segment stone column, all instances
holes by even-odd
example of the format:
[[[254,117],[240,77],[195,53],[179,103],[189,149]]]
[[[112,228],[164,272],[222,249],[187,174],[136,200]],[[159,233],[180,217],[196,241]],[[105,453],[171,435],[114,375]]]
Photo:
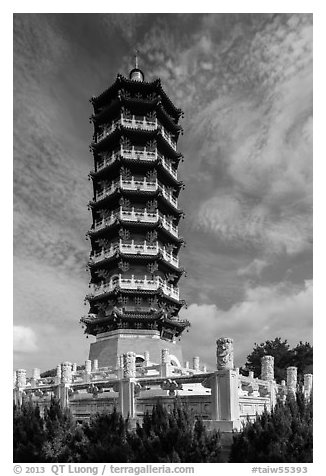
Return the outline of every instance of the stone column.
[[[193,368],[195,371],[199,371],[200,369],[200,360],[199,356],[194,356],[193,359]]]
[[[124,354],[123,355],[123,377],[126,378],[132,378],[136,377],[136,354],[133,352],[128,352]]]
[[[251,379],[254,379],[254,372],[253,371],[249,371],[248,377]]]
[[[97,371],[98,369],[98,359],[94,359],[93,362],[93,371]]]
[[[170,357],[169,350],[167,349],[162,349],[161,354],[161,375],[162,377],[166,377],[169,376],[170,366]]]
[[[18,369],[16,372],[16,387],[14,390],[14,401],[16,405],[21,406],[23,402],[23,398],[24,388],[25,388],[27,383],[26,378],[26,370],[24,369]]]
[[[234,368],[233,341],[234,340],[230,338],[226,338],[222,337],[222,338],[217,339],[216,343],[217,349],[216,353],[217,361],[217,370],[224,370],[229,369],[229,370]]]
[[[21,389],[25,388],[27,383],[26,378],[26,370],[24,369],[18,369],[17,372],[17,386],[20,390]]]
[[[313,375],[311,374],[305,374],[304,377],[304,395],[306,399],[310,399],[311,394],[312,390],[313,380]]]
[[[38,368],[34,368],[32,372],[31,386],[34,388],[37,387],[38,381],[40,378],[40,369]]]
[[[185,363],[185,367],[188,371],[189,367],[189,361],[186,361]]]
[[[15,389],[17,382],[17,373],[15,370],[13,373],[13,386]]]
[[[150,352],[146,351],[144,353],[144,361],[145,367],[148,367],[149,365],[150,360],[149,353]]]
[[[261,378],[262,380],[273,381],[274,379],[274,357],[270,355],[267,355],[262,357],[261,362]]]
[[[229,338],[221,338],[216,340],[217,349],[216,353],[217,359],[217,370],[211,380],[212,400],[212,420],[210,423],[212,427],[226,432],[230,432],[241,427],[240,420],[239,398],[238,387],[239,376],[237,371],[234,367],[233,358],[233,340]]]
[[[162,349],[161,354],[161,363],[164,364],[168,364],[169,362],[169,350],[167,349]]]
[[[203,373],[207,373],[207,366],[205,365],[203,365],[202,370]]]
[[[56,374],[54,380],[55,384],[58,385],[61,383],[61,364],[58,364],[56,368]]]
[[[72,372],[74,375],[77,371],[77,363],[73,363],[72,368]]]
[[[39,368],[35,368],[33,369],[32,378],[36,380],[40,379],[40,370]]]
[[[135,388],[136,366],[136,354],[133,352],[128,352],[123,355],[123,377],[119,383],[119,408],[121,413],[124,418],[130,417],[131,418],[135,418],[136,414],[135,397]]]
[[[90,374],[92,370],[92,361],[88,359],[88,360],[85,361],[85,372],[88,374]]]
[[[292,366],[287,368],[287,384],[288,392],[294,394],[296,393],[297,385],[297,367]]]
[[[70,384],[72,381],[72,364],[69,362],[63,362],[61,366],[62,370],[61,375],[61,382],[63,383]]]
[[[69,406],[69,394],[70,386],[72,382],[72,364],[69,362],[63,362],[61,365],[61,381],[58,387],[58,394],[61,407],[61,408],[65,408]]]

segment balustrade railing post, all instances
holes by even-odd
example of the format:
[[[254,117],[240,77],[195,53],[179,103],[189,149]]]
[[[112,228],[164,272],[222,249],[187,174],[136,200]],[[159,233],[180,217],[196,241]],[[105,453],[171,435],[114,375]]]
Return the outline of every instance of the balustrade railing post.
[[[311,374],[304,374],[304,395],[305,399],[309,400],[311,396],[312,389],[313,383],[313,375]]]
[[[32,387],[36,387],[37,385],[37,383],[40,378],[40,369],[38,368],[33,368],[32,375],[31,385]]]
[[[195,371],[199,371],[200,369],[200,360],[199,356],[194,356],[193,359],[193,368]]]
[[[170,359],[169,350],[167,349],[162,349],[161,352],[161,362],[160,371],[161,377],[165,377],[169,376],[170,372]]]
[[[123,354],[123,378],[119,382],[119,408],[123,418],[127,418],[128,416],[131,418],[135,418],[136,414],[135,395],[134,389],[135,385],[136,369],[136,354],[133,352],[128,352]]]
[[[14,390],[14,401],[16,405],[21,406],[23,402],[23,397],[25,388],[27,384],[26,374],[26,370],[24,369],[18,369],[16,372],[17,379],[16,382],[16,387]]]
[[[288,393],[294,395],[295,395],[297,388],[297,367],[293,366],[287,368],[287,385]]]
[[[92,361],[88,359],[88,360],[85,361],[85,372],[84,370],[85,380],[86,382],[90,382],[91,380],[91,379]]]
[[[216,354],[217,360],[217,370],[211,378],[212,412],[212,419],[211,423],[212,427],[218,428],[222,431],[230,432],[236,429],[240,429],[240,413],[239,404],[238,381],[239,377],[237,372],[234,368],[233,357],[233,340],[229,338],[219,338],[216,342],[217,350]]]
[[[63,362],[61,365],[61,381],[58,387],[59,399],[60,404],[61,408],[67,408],[69,405],[69,391],[72,381],[72,364],[69,362]]]

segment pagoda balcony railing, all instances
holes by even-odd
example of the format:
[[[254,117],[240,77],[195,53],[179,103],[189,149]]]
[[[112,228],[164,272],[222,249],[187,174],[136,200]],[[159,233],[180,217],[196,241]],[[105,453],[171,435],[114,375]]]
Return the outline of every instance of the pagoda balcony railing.
[[[160,190],[165,198],[176,208],[178,207],[178,201],[166,187],[157,181],[157,179],[153,180],[149,180],[145,178],[143,180],[139,180],[132,177],[128,179],[120,177],[118,180],[110,182],[112,183],[100,191],[96,192],[96,201],[99,201],[110,195],[119,188],[124,190],[135,191],[139,190],[142,191],[153,191]]]
[[[112,243],[109,248],[103,248],[92,256],[91,255],[90,262],[93,263],[97,263],[109,258],[113,256],[118,250],[123,253],[136,255],[157,256],[160,251],[164,260],[178,267],[179,265],[179,258],[175,257],[172,253],[167,251],[166,247],[159,246],[158,241],[154,244],[150,244],[145,241],[142,243],[135,243],[133,239],[130,243],[126,243],[122,240],[116,243]]]
[[[129,159],[149,161],[149,160],[156,161],[159,157],[163,166],[176,180],[177,178],[177,172],[165,158],[155,150],[148,150],[145,146],[143,149],[135,148],[133,145],[130,149],[126,149],[121,146],[121,155],[125,158]]]
[[[134,115],[129,118],[125,117],[126,116],[121,115],[121,125],[132,128],[146,130],[154,130],[158,127],[158,123],[156,117],[154,120],[150,120],[145,117],[141,119],[137,119]]]
[[[176,151],[177,147],[176,146],[176,142],[172,139],[171,135],[167,132],[163,126],[159,126],[161,127],[161,131],[162,135],[167,142],[169,143],[172,148]]]
[[[99,284],[91,284],[89,297],[99,296],[106,293],[111,292],[117,287],[122,289],[137,290],[152,290],[156,291],[160,288],[162,289],[164,294],[173,298],[179,300],[179,288],[170,284],[165,280],[158,276],[154,277],[154,279],[148,278],[145,274],[144,278],[138,278],[133,275],[129,278],[123,277],[120,273],[117,277],[111,278],[109,282]]]
[[[165,215],[161,214],[157,209],[155,212],[149,212],[145,209],[141,211],[136,211],[133,206],[130,210],[120,210],[120,219],[124,220],[136,222],[155,223],[161,220],[163,227],[176,237],[178,237],[178,230],[176,226],[172,224],[172,222],[166,219]]]
[[[97,162],[96,169],[97,172],[103,169],[117,160],[120,155],[126,159],[145,161],[155,161],[159,158],[164,168],[177,180],[177,172],[165,158],[155,150],[156,151],[149,150],[145,147],[141,149],[133,146],[129,149],[125,149],[122,145],[119,152],[119,148],[113,152],[109,155]]]
[[[177,238],[178,236],[178,228],[170,221],[166,219],[166,216],[156,210],[155,212],[150,212],[145,209],[141,210],[137,210],[133,207],[125,211],[121,206],[120,209],[111,212],[109,216],[99,220],[96,220],[94,226],[94,230],[98,231],[114,223],[117,218],[122,220],[134,222],[151,223],[157,223],[160,219],[164,228]]]
[[[159,128],[163,137],[170,145],[176,151],[176,141],[173,140],[171,135],[166,130],[157,120],[157,118],[150,120],[145,117],[137,119],[134,115],[128,118],[121,114],[121,118],[113,120],[110,124],[106,125],[104,129],[100,132],[96,134],[96,142],[98,143],[108,136],[110,134],[120,125],[128,128],[132,128],[142,130],[147,130],[151,131]]]

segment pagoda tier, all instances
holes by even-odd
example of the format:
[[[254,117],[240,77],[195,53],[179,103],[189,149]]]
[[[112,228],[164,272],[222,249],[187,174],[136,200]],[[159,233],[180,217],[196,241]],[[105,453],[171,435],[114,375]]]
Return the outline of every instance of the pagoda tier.
[[[81,319],[86,328],[85,332],[95,336],[118,329],[157,330],[163,339],[174,340],[190,323],[177,317],[185,302],[180,300],[178,283],[184,271],[180,266],[178,254],[183,241],[178,232],[179,221],[184,215],[178,204],[178,197],[183,184],[178,178],[177,171],[181,155],[177,150],[177,143],[182,127],[177,123],[183,111],[176,108],[163,90],[159,80],[149,83],[139,79],[126,79],[119,74],[114,84],[97,98],[91,98],[95,113],[90,117],[95,128],[91,148],[94,158],[94,169],[89,173],[93,183],[93,197],[88,204],[92,212],[93,223],[88,233],[92,248],[88,265],[91,276],[89,292],[85,298],[90,304],[89,314]]]

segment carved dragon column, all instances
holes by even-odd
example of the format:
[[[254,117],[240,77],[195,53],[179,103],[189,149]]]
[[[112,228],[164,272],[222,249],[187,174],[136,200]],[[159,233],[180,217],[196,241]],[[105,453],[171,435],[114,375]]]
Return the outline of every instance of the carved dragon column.
[[[70,386],[72,382],[72,364],[69,362],[63,362],[61,365],[61,383],[59,387],[60,404],[62,408],[65,408],[69,406],[69,392]]]
[[[287,389],[290,394],[295,395],[297,387],[297,367],[292,366],[287,368]]]
[[[305,374],[304,377],[304,395],[307,400],[309,400],[311,396],[313,381],[313,375],[311,374]]]
[[[233,339],[223,337],[216,340],[217,369],[211,382],[212,398],[212,426],[222,431],[231,432],[232,430],[240,428],[239,395],[238,392],[238,374],[234,367],[233,344]]]
[[[123,355],[123,377],[119,383],[119,406],[121,414],[125,418],[135,418],[136,414],[135,396],[136,358],[136,354],[133,352],[128,352]]]
[[[268,381],[268,389],[270,401],[271,408],[275,406],[276,400],[276,386],[274,380],[274,357],[270,355],[267,355],[262,357],[261,362],[261,379],[267,381]]]

